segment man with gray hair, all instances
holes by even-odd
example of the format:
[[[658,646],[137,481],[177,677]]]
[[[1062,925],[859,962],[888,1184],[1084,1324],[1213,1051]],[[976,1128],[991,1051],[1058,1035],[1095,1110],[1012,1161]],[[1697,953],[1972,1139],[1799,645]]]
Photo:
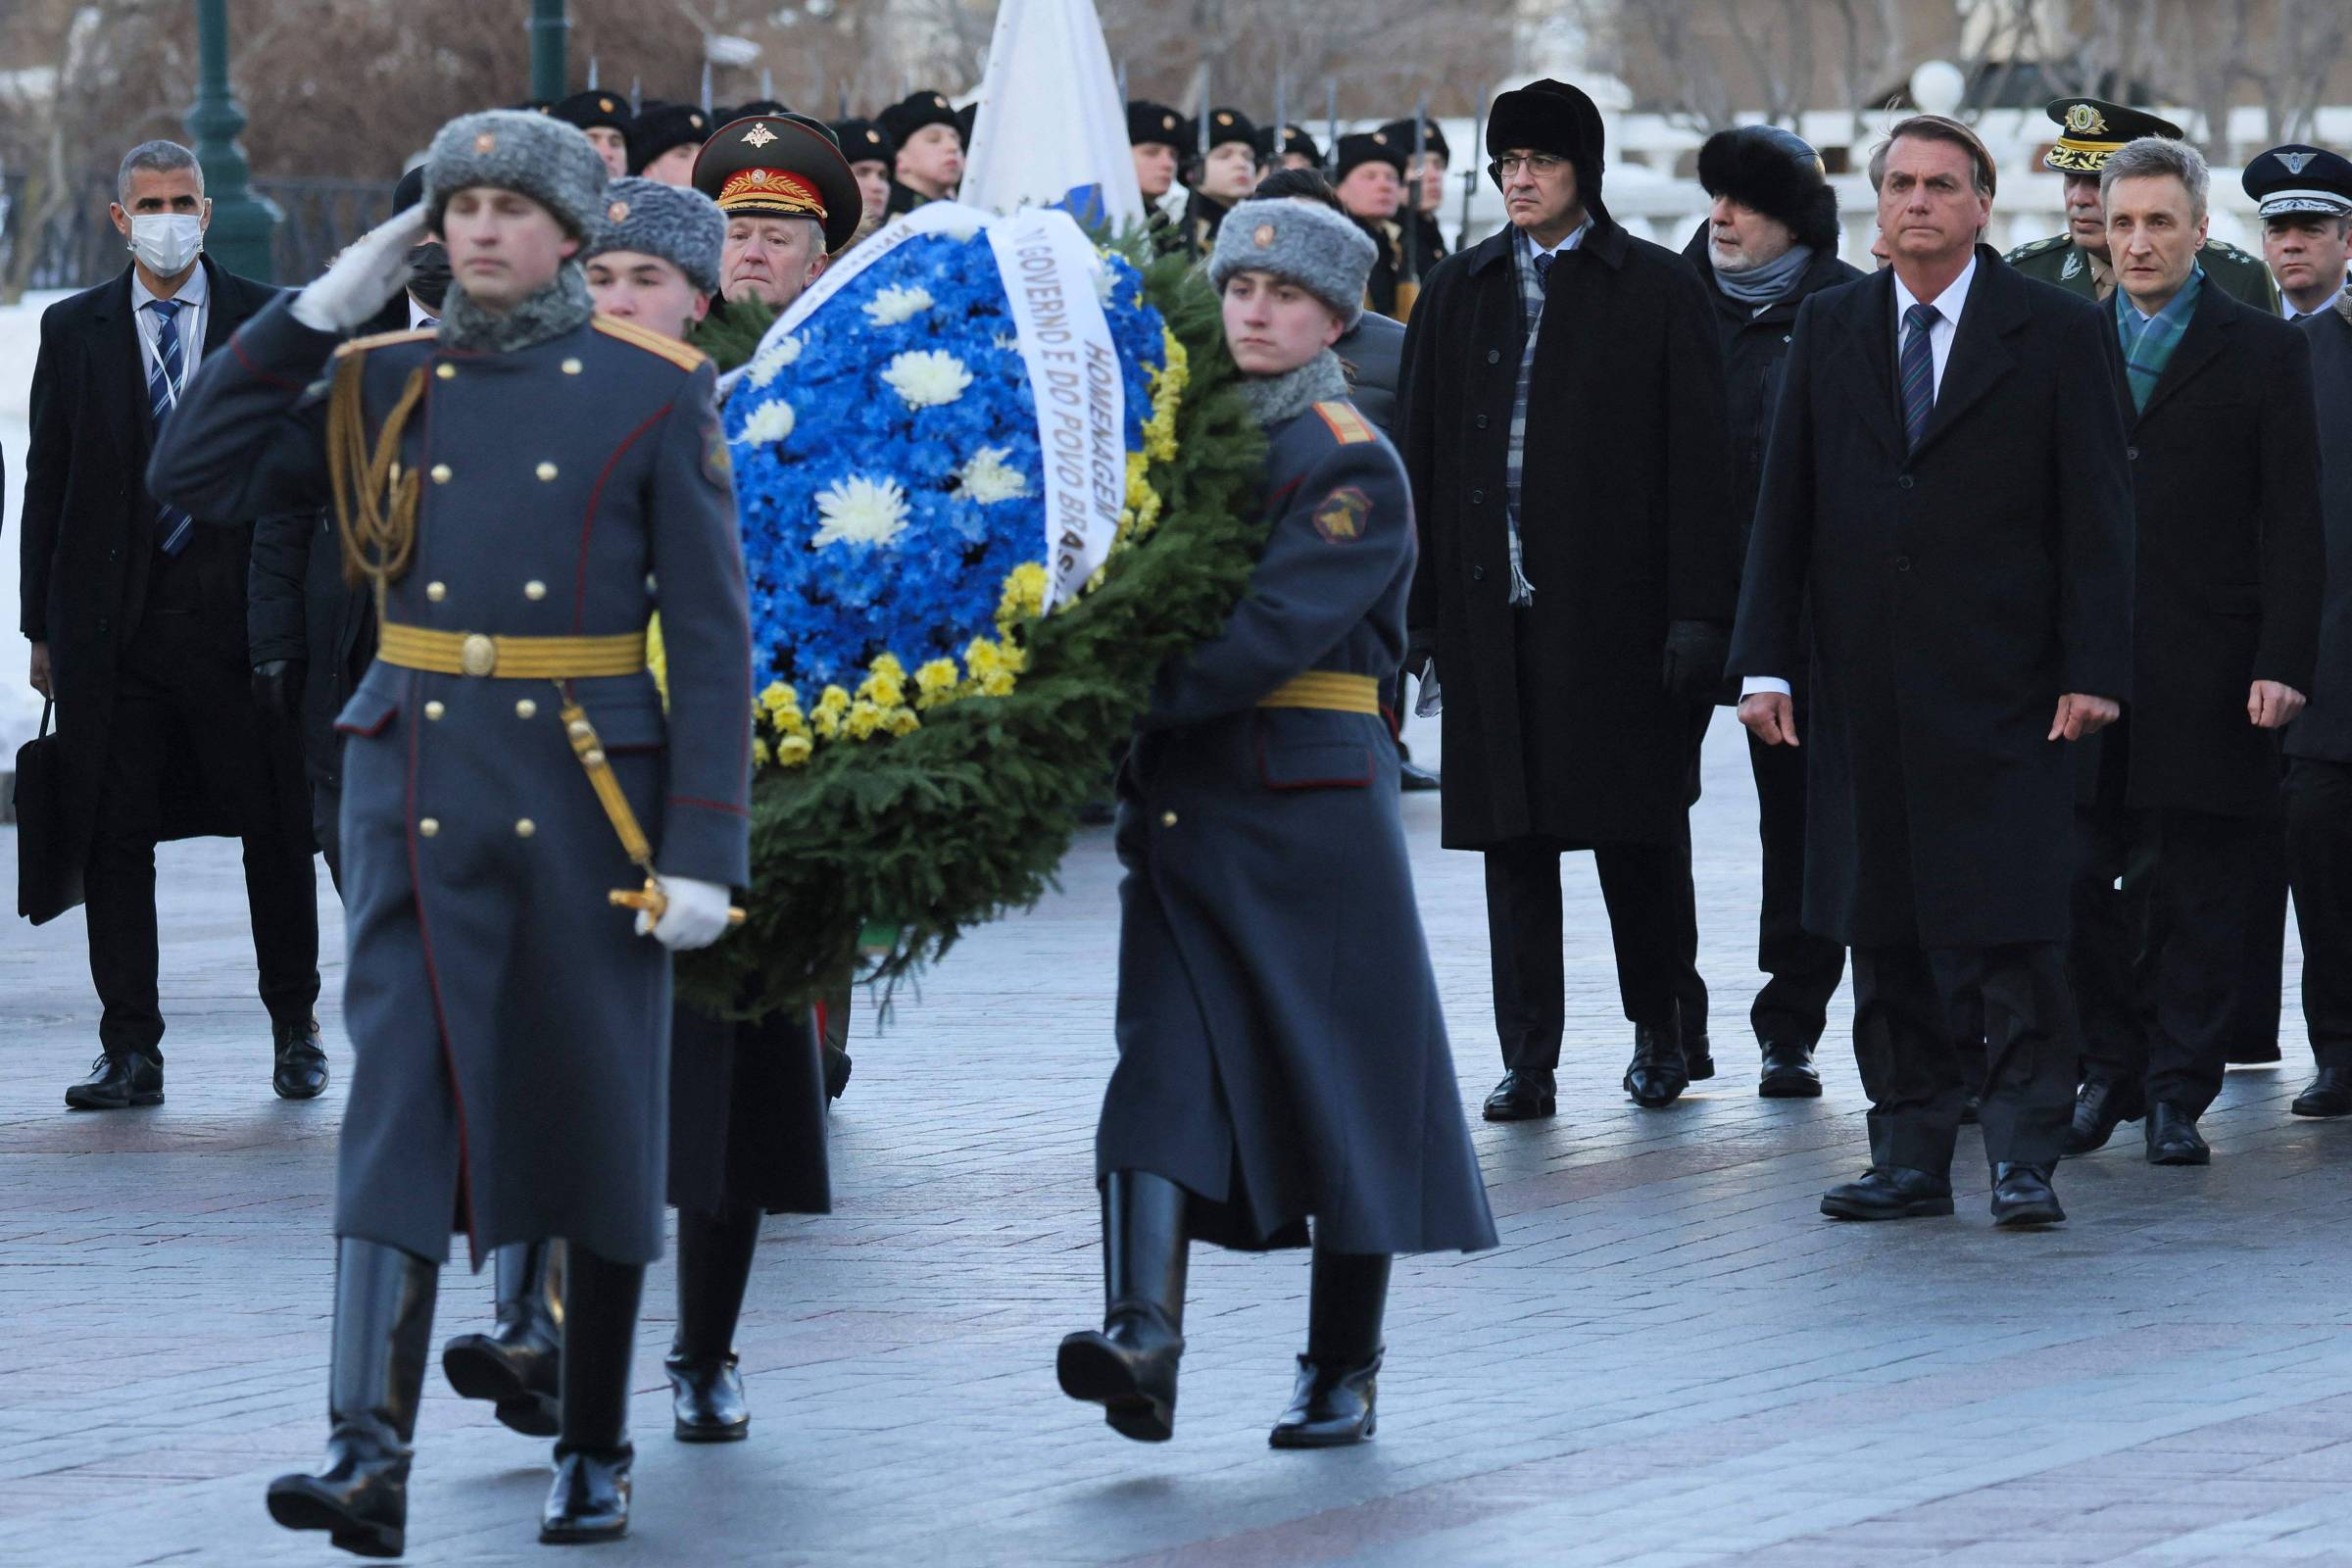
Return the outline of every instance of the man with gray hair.
[[[2084,1073],[2066,1152],[2072,1157],[2102,1147],[2120,1121],[2144,1118],[2145,1156],[2156,1165],[2205,1165],[2211,1153],[2195,1123],[2216,1095],[2252,993],[2245,981],[2281,848],[2280,731],[2303,709],[2317,658],[2322,576],[2320,454],[2309,343],[2291,326],[2210,284],[2198,261],[2207,228],[2208,169],[2186,141],[2144,136],[2112,153],[2101,170],[2101,195],[2118,292],[2106,307],[2123,350],[2136,525],[2131,700],[2123,719],[2077,751],[2076,868],[2070,964],[2083,1039]]]
[[[97,1110],[155,1104],[164,1099],[155,870],[157,841],[217,833],[241,836],[261,995],[272,1024],[274,1092],[284,1099],[313,1099],[326,1087],[327,1065],[312,1011],[318,992],[317,909],[309,813],[297,729],[265,716],[254,699],[247,642],[246,590],[253,532],[250,510],[207,514],[235,527],[207,527],[140,484],[149,450],[172,419],[194,371],[273,297],[269,286],[233,275],[202,251],[211,209],[195,155],[172,141],[147,141],[122,159],[110,218],[131,255],[115,279],[53,305],[44,315],[32,385],[22,552],[22,628],[31,645],[29,684],[57,704],[65,769],[60,858],[82,868],[91,972],[101,1006],[98,1057],[89,1076],[66,1089],[69,1107]]]

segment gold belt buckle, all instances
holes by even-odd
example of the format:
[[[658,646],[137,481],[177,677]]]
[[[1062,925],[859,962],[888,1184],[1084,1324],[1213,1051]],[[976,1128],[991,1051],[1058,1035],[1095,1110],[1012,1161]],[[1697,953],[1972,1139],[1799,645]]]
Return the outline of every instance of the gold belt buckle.
[[[497,667],[498,660],[496,645],[489,635],[475,633],[465,636],[461,645],[460,656],[461,670],[465,676],[479,678],[491,676]]]

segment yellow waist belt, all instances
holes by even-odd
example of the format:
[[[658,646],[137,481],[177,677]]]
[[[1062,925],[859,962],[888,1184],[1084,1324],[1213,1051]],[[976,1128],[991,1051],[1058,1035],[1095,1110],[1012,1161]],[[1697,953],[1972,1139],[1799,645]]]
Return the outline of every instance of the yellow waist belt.
[[[1259,708],[1309,709],[1377,715],[1381,712],[1378,682],[1371,676],[1341,672],[1309,670],[1292,678],[1257,702]]]
[[[644,631],[599,636],[514,636],[440,631],[387,622],[381,625],[377,655],[384,662],[401,667],[472,677],[523,678],[560,680],[631,674],[647,668],[646,638]]]

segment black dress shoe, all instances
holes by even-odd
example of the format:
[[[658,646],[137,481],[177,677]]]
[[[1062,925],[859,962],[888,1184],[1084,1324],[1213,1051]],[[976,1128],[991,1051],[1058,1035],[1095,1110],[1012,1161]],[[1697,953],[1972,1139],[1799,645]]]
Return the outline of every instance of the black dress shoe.
[[[1637,1025],[1634,1054],[1623,1079],[1624,1091],[1642,1108],[1661,1108],[1674,1102],[1690,1085],[1690,1077],[1678,1036],[1678,1027],[1671,1022],[1659,1027]]]
[[[1270,1446],[1279,1448],[1315,1448],[1353,1446],[1373,1436],[1376,1428],[1376,1377],[1381,1365],[1381,1356],[1351,1367],[1324,1367],[1301,1354],[1293,1398],[1268,1435]]]
[[[1102,1331],[1084,1331],[1066,1336],[1058,1348],[1056,1369],[1058,1385],[1069,1397],[1104,1406],[1106,1424],[1123,1436],[1139,1442],[1167,1442],[1172,1436],[1178,1371],[1185,1343],[1179,1331],[1154,1302],[1132,1302],[1111,1311]]]
[[[1949,1179],[1912,1168],[1874,1165],[1855,1181],[1833,1188],[1823,1195],[1820,1206],[1824,1216],[1852,1220],[1889,1220],[1913,1217],[1947,1216],[1955,1212]]]
[[[141,1053],[130,1052],[119,1056],[103,1054],[93,1062],[90,1076],[68,1087],[64,1099],[70,1109],[108,1110],[160,1103],[165,1100],[162,1062]]]
[[[2144,1132],[2148,1163],[2160,1165],[2208,1165],[2211,1160],[2211,1150],[2196,1127],[2196,1118],[2180,1105],[2157,1101],[2149,1109]]]
[[[2051,1167],[2003,1161],[1994,1167],[1990,1209],[1996,1224],[2005,1227],[2044,1226],[2063,1222],[2066,1217],[2050,1184]]]
[[[316,1019],[309,1019],[290,1024],[273,1025],[274,1062],[271,1086],[278,1097],[290,1100],[316,1099],[326,1087],[329,1075],[327,1061]]]
[[[827,1041],[822,1047],[821,1056],[825,1095],[828,1102],[841,1097],[851,1079],[853,1068],[853,1059],[847,1051]]]
[[[633,1449],[625,1444],[614,1449],[559,1451],[554,1480],[543,1512],[539,1539],[542,1544],[594,1544],[625,1538],[631,1499]]]
[[[2135,1085],[2126,1085],[2110,1080],[2093,1078],[2084,1082],[2080,1089],[2071,1126],[2063,1151],[2065,1157],[2079,1157],[2104,1147],[2120,1122],[2139,1119],[2145,1112],[2141,1090]]]
[[[1683,1051],[1687,1076],[1692,1082],[1711,1080],[1716,1074],[1716,1066],[1711,1054],[1711,1047],[1707,1034],[1702,1030],[1693,1038],[1686,1036],[1683,1042]]]
[[[2315,1078],[2291,1103],[2290,1112],[2298,1116],[2328,1118],[2352,1114],[2352,1066],[2322,1066]]]
[[[1556,1114],[1556,1077],[1550,1068],[1511,1068],[1484,1102],[1483,1117],[1490,1121],[1518,1121],[1550,1116]]]
[[[1761,1043],[1762,1066],[1758,1093],[1761,1098],[1818,1098],[1822,1092],[1820,1075],[1814,1064],[1812,1047],[1793,1041],[1766,1040]]]
[[[713,1357],[692,1357],[672,1352],[664,1363],[673,1391],[673,1432],[677,1441],[695,1443],[741,1441],[748,1437],[749,1411],[736,1354]]]
[[[1430,792],[1442,790],[1442,782],[1439,774],[1420,765],[1408,759],[1403,759],[1398,762],[1399,786],[1401,792]]]

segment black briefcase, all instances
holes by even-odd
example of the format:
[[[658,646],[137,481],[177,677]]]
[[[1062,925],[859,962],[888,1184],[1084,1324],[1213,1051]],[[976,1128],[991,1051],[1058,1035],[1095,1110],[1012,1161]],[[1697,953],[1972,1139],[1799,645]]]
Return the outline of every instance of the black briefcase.
[[[67,853],[64,761],[60,739],[49,732],[53,704],[46,701],[38,734],[18,749],[15,794],[19,851],[18,900],[20,914],[38,926],[82,903],[83,897],[82,865]]]

